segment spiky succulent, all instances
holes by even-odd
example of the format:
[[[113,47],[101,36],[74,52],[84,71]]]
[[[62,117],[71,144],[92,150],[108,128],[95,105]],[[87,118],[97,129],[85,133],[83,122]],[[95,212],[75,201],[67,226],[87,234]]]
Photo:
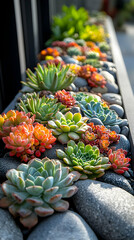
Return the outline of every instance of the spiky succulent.
[[[17,126],[18,125],[24,122],[28,124],[32,124],[34,122],[35,118],[34,114],[30,119],[30,113],[20,112],[16,110],[12,110],[8,111],[5,115],[5,113],[1,115],[0,116],[0,138],[7,136],[8,136],[11,131],[11,127]]]
[[[87,54],[87,59],[99,59],[99,53],[91,51],[90,50]]]
[[[60,143],[65,144],[71,139],[77,141],[80,139],[82,133],[86,131],[88,129],[88,125],[85,122],[87,121],[87,117],[83,118],[80,113],[75,113],[74,116],[71,112],[67,112],[64,116],[61,112],[57,112],[55,116],[55,119],[48,121],[48,125],[52,130],[53,135],[55,135]]]
[[[26,95],[26,98],[24,97],[25,100],[20,100],[20,102],[19,106],[21,110],[27,113],[30,112],[33,116],[33,114],[35,115],[35,119],[36,121],[41,123],[45,123],[49,120],[53,118],[58,111],[60,111],[63,113],[67,112],[69,109],[70,108],[65,108],[67,107],[63,104],[59,102],[57,102],[57,99],[47,98],[44,96],[41,98],[39,98],[39,94],[34,93],[32,94],[28,94],[28,98]]]
[[[19,165],[17,169],[12,169],[7,172],[6,176],[8,180],[3,183],[1,187],[2,189],[3,197],[0,201],[0,207],[4,208],[8,207],[11,214],[15,217],[20,215],[20,222],[26,227],[30,228],[38,223],[38,216],[45,217],[53,214],[55,210],[61,212],[65,211],[69,208],[69,203],[61,198],[69,198],[77,192],[77,187],[72,185],[74,180],[77,180],[77,176],[72,173],[68,173],[68,168],[62,167],[60,161],[56,160],[51,160],[46,158],[42,160],[38,159],[31,160],[28,164],[23,164]]]
[[[127,171],[130,164],[128,163],[132,160],[130,158],[126,158],[126,156],[127,152],[125,150],[121,149],[115,150],[117,151],[112,151],[112,149],[110,149],[108,153],[109,160],[111,163],[111,169],[115,172],[119,174],[123,174],[126,170]]]
[[[32,88],[36,91],[47,90],[54,92],[64,89],[70,85],[74,80],[75,79],[75,75],[69,71],[69,66],[65,66],[65,67],[61,69],[61,65],[60,64],[57,66],[51,64],[46,67],[47,66],[41,66],[38,62],[36,69],[35,67],[36,72],[35,74],[29,69],[28,68],[26,72],[28,77],[27,80],[27,82],[22,82],[23,84]]]
[[[80,49],[76,47],[70,47],[67,49],[67,53],[69,56],[73,56],[82,55],[82,53]]]
[[[120,119],[115,111],[110,109],[107,107],[103,107],[102,103],[100,102],[96,102],[93,100],[88,103],[85,101],[79,101],[79,104],[85,116],[86,116],[90,119],[95,118],[99,118],[105,126],[112,126],[118,124],[120,124],[122,121],[122,119]]]
[[[86,145],[82,142],[80,142],[77,144],[72,140],[70,140],[67,144],[67,148],[65,148],[65,152],[60,149],[57,149],[56,151],[57,157],[63,161],[70,169],[70,171],[74,171],[73,170],[77,171],[81,174],[80,179],[87,179],[85,178],[95,179],[105,174],[105,170],[109,169],[111,165],[108,158],[103,156],[100,156],[100,154],[99,150],[97,146]]]

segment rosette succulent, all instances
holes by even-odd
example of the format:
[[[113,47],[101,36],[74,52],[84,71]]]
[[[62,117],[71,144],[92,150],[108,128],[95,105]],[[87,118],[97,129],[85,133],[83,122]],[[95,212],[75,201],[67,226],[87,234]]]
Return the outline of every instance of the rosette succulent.
[[[100,74],[96,72],[94,72],[94,74],[93,72],[91,76],[88,80],[88,82],[89,86],[94,87],[99,87],[104,88],[106,84],[106,81],[104,77]]]
[[[24,122],[28,124],[32,124],[33,123],[35,119],[35,115],[34,114],[31,118],[30,115],[30,113],[20,112],[16,110],[12,110],[8,111],[5,115],[5,113],[1,115],[0,116],[0,138],[5,137],[3,136],[8,136],[11,131],[11,127],[17,126],[18,125]]]
[[[95,179],[104,175],[105,171],[105,170],[109,169],[111,165],[108,158],[100,155],[100,152],[97,146],[86,145],[82,142],[80,142],[77,144],[72,140],[70,140],[67,144],[67,148],[65,148],[65,151],[60,150],[62,149],[57,149],[56,152],[58,158],[63,161],[63,163],[69,167],[70,171],[74,171],[73,170],[77,171],[81,174],[80,179],[87,179],[87,178],[91,179]]]
[[[41,98],[39,98],[39,95],[35,93],[32,94],[28,94],[25,99],[25,96],[23,99],[25,100],[20,100],[20,102],[19,106],[21,110],[27,113],[29,112],[33,115],[35,115],[35,120],[38,122],[43,123],[47,123],[47,121],[53,118],[58,111],[60,111],[63,113],[67,112],[70,108],[68,108],[63,104],[59,102],[57,102],[57,99],[47,98],[44,96]]]
[[[56,48],[51,48],[49,47],[45,49],[40,52],[39,56],[40,60],[44,60],[48,58],[46,57],[52,56],[54,58],[60,55],[60,54],[57,50]]]
[[[121,149],[115,150],[117,151],[112,151],[112,149],[110,149],[108,153],[109,160],[111,163],[111,169],[115,172],[119,174],[123,174],[126,170],[127,171],[130,164],[128,163],[132,160],[130,158],[126,158],[126,156],[127,152],[125,150]]]
[[[99,53],[91,51],[89,51],[86,56],[87,56],[87,59],[99,59]]]
[[[61,90],[55,93],[55,98],[59,99],[57,100],[59,101],[68,107],[70,107],[74,106],[76,101],[75,100],[70,94],[69,92],[68,92],[63,89],[61,92]]]
[[[100,42],[99,44],[100,50],[106,52],[110,50],[110,47],[108,43],[106,42]]]
[[[81,50],[77,47],[70,47],[67,49],[67,53],[69,56],[73,56],[82,55],[82,54]]]
[[[90,119],[95,118],[97,118],[101,120],[103,124],[107,127],[108,125],[111,126],[120,124],[122,121],[122,119],[120,119],[115,111],[110,109],[107,107],[103,107],[102,103],[100,102],[96,102],[93,100],[88,103],[85,101],[79,101],[79,103],[80,107],[84,114],[86,116]]]
[[[83,65],[87,65],[88,64],[94,67],[95,68],[100,68],[101,66],[101,64],[99,60],[95,59],[86,59],[83,63]]]
[[[61,112],[57,112],[54,119],[49,121],[48,120],[48,125],[52,130],[53,135],[55,135],[60,143],[65,144],[71,139],[77,141],[81,138],[81,134],[87,130],[88,129],[88,125],[84,122],[88,121],[86,117],[82,117],[80,113],[75,113],[74,116],[71,112],[67,112],[64,116]]]
[[[42,66],[38,63],[36,68],[35,69],[36,73],[34,73],[29,69],[28,68],[26,72],[28,77],[27,80],[27,82],[21,82],[25,85],[28,86],[36,91],[46,90],[54,92],[64,89],[70,85],[74,80],[75,79],[75,75],[69,71],[69,66],[65,66],[65,67],[61,69],[61,65],[60,64],[57,66],[51,64],[46,67],[47,66]]]
[[[23,164],[19,165],[17,169],[12,169],[7,172],[6,176],[8,180],[3,183],[1,187],[1,193],[3,193],[3,196],[0,201],[0,207],[6,208],[8,207],[11,214],[15,217],[20,216],[20,222],[26,227],[30,228],[34,226],[38,223],[38,216],[45,217],[53,214],[54,211],[63,212],[67,210],[69,206],[68,202],[61,198],[69,198],[77,192],[77,187],[72,185],[77,178],[73,173],[68,173],[68,168],[62,167],[60,162],[57,160],[51,160],[47,158],[41,160],[35,158],[27,164]]]

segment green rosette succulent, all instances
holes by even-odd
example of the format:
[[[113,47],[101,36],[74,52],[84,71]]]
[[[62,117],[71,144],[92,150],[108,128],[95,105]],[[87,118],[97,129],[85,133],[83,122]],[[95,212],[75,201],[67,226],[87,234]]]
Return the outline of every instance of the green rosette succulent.
[[[87,95],[86,93],[80,92],[78,93],[73,95],[73,96],[76,100],[76,101],[80,102],[78,101],[86,101],[88,103],[92,101],[93,100],[96,102],[100,101],[97,99],[98,98],[92,95]]]
[[[82,55],[82,52],[76,47],[69,47],[67,50],[67,54],[70,56],[75,56]]]
[[[99,45],[100,49],[102,52],[106,52],[110,50],[110,47],[108,43],[106,42],[100,42]]]
[[[49,128],[51,128],[53,135],[58,138],[56,139],[63,144],[65,144],[71,139],[75,141],[79,141],[80,137],[81,139],[81,134],[85,132],[89,127],[86,123],[86,122],[88,118],[84,117],[82,117],[80,113],[76,113],[73,115],[69,110],[64,116],[61,112],[57,112],[55,116],[55,119],[48,121],[48,124]]]
[[[37,91],[45,90],[53,92],[67,88],[74,80],[75,79],[75,75],[69,70],[69,66],[67,66],[61,69],[61,65],[59,63],[57,67],[56,65],[50,64],[46,67],[47,66],[42,66],[38,63],[36,68],[35,69],[36,73],[35,74],[29,69],[27,69],[26,73],[28,77],[27,80],[27,82],[21,82],[25,85]]]
[[[99,60],[97,59],[86,59],[83,63],[83,65],[87,65],[88,64],[96,68],[100,68],[101,66],[101,64]]]
[[[100,152],[97,146],[86,145],[82,142],[80,142],[77,144],[72,140],[70,140],[67,144],[67,148],[65,148],[65,151],[60,150],[62,149],[57,149],[56,152],[58,158],[63,161],[64,164],[69,167],[70,171],[77,171],[81,174],[80,179],[87,179],[87,178],[91,179],[95,179],[100,177],[104,175],[105,171],[105,170],[109,169],[111,165],[108,158],[100,155]]]
[[[20,222],[26,227],[30,228],[38,223],[38,216],[45,217],[53,214],[54,211],[63,212],[67,210],[69,206],[68,202],[61,198],[69,198],[77,192],[77,186],[72,186],[73,182],[79,178],[78,172],[70,173],[69,172],[68,168],[61,165],[60,161],[56,160],[51,160],[47,158],[42,159],[42,160],[35,158],[27,164],[23,164],[19,165],[17,169],[12,169],[7,172],[6,176],[8,180],[4,182],[1,186],[1,193],[3,196],[0,200],[0,207],[4,208],[8,207],[11,214],[15,217],[20,216]]]
[[[84,100],[85,101],[79,101],[79,103],[80,107],[84,114],[86,116],[90,119],[95,118],[97,118],[101,120],[103,124],[107,127],[108,126],[112,126],[121,124],[122,120],[122,119],[118,117],[117,113],[113,110],[109,109],[108,107],[104,107],[101,102],[97,102],[93,100],[88,103]]]
[[[99,53],[91,51],[89,52],[88,52],[86,56],[88,60],[89,59],[99,59]]]
[[[35,115],[35,121],[36,121],[43,124],[52,119],[58,111],[61,111],[63,113],[65,113],[71,109],[69,108],[68,108],[63,104],[59,102],[56,101],[58,101],[57,99],[47,98],[44,96],[41,98],[39,98],[39,94],[33,93],[29,94],[25,94],[27,95],[21,98],[19,105],[18,103],[20,109],[25,112],[27,113],[29,112],[33,115]],[[25,100],[22,100],[23,99]]]

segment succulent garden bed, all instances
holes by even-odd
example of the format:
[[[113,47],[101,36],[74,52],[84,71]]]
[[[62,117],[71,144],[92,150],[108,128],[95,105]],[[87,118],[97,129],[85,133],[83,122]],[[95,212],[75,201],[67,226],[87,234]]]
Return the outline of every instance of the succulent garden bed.
[[[27,81],[22,84],[26,85],[0,117],[0,136],[1,140],[0,177],[1,184],[0,199],[0,212],[3,217],[0,221],[0,226],[5,226],[0,231],[0,235],[6,239],[57,239],[124,240],[134,240],[134,176],[131,163],[133,158],[133,135],[130,108],[130,103],[125,101],[124,81],[131,98],[131,91],[127,82],[127,78],[117,45],[115,46],[115,38],[110,20],[99,14],[89,18],[87,11],[82,8],[77,10],[73,7],[63,7],[64,14],[61,18],[55,16],[52,28],[53,33],[48,46],[40,52],[38,56],[39,62],[34,72],[27,68]],[[123,71],[123,79],[119,78]]]

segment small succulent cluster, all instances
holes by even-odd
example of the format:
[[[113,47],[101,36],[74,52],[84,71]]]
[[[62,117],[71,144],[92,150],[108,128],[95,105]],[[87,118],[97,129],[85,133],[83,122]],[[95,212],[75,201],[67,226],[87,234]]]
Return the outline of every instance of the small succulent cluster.
[[[3,198],[0,201],[0,207],[6,208],[8,207],[11,214],[15,217],[20,216],[20,221],[25,227],[30,228],[34,227],[38,222],[38,216],[45,217],[53,214],[54,211],[63,212],[67,210],[69,206],[68,202],[61,198],[68,198],[74,195],[77,191],[77,187],[71,184],[76,180],[76,175],[68,172],[68,168],[62,167],[60,162],[57,160],[51,160],[46,158],[42,160],[38,159],[33,159],[27,164],[23,164],[19,165],[17,169],[12,169],[7,172],[6,176],[8,180],[3,183],[1,187],[1,193],[3,194]]]
[[[6,148],[11,150],[9,154],[11,156],[15,156],[19,157],[22,161],[26,162],[35,157],[40,157],[42,152],[44,152],[46,148],[48,149],[52,148],[52,144],[56,141],[56,138],[52,135],[52,131],[48,129],[41,124],[37,123],[34,127],[32,124],[28,124],[24,122],[15,127],[11,127],[11,130],[8,136],[2,138]]]
[[[58,56],[60,55],[60,54],[56,48],[53,48],[49,47],[45,49],[40,52],[39,59],[42,60],[46,60],[53,59]]]
[[[63,161],[63,163],[69,167],[70,171],[74,171],[73,170],[77,171],[81,174],[80,179],[87,179],[87,178],[91,179],[95,179],[104,175],[105,171],[105,170],[109,169],[111,165],[108,158],[100,155],[100,152],[97,146],[86,145],[82,142],[80,142],[77,144],[72,140],[70,140],[67,144],[67,148],[65,148],[65,152],[61,150],[60,149],[56,150],[57,157],[61,160]]]
[[[70,107],[74,106],[76,102],[75,98],[72,97],[69,92],[68,92],[63,89],[61,92],[61,90],[55,93],[55,98],[57,98],[59,102],[60,102],[68,107]]]
[[[79,101],[79,104],[85,116],[87,116],[89,119],[96,118],[100,119],[105,126],[113,126],[117,124],[117,125],[121,123],[122,121],[122,119],[118,117],[117,113],[113,110],[110,109],[106,106],[105,108],[101,102],[96,102],[93,100],[88,103],[85,101]]]
[[[54,134],[57,138],[57,140],[63,144],[65,144],[71,139],[75,141],[79,141],[80,137],[81,139],[81,134],[87,130],[88,129],[88,125],[86,123],[87,119],[86,117],[82,117],[80,113],[75,113],[74,116],[71,112],[67,112],[64,116],[61,112],[57,112],[59,113],[56,113],[55,118],[52,120],[48,121],[48,125],[52,130],[53,136]]]
[[[98,98],[97,100],[96,96],[85,94],[87,93],[80,92],[76,94],[74,94],[74,99],[75,97],[76,101],[81,102],[82,101],[86,101],[88,103],[93,100],[93,101],[98,102]]]
[[[11,128],[16,126],[24,122],[28,124],[33,124],[33,123],[35,120],[35,116],[34,114],[31,118],[29,112],[27,113],[20,111],[22,112],[20,112],[16,110],[11,110],[6,113],[7,114],[3,113],[4,114],[0,115],[0,138],[7,136],[8,136],[11,131]]]
[[[109,160],[111,164],[111,169],[115,172],[119,174],[123,174],[124,172],[128,170],[130,160],[131,160],[130,158],[126,158],[126,156],[127,152],[125,150],[121,149],[115,150],[117,151],[112,151],[112,149],[110,149],[108,153]]]
[[[78,56],[82,55],[82,54],[81,50],[77,47],[69,47],[67,50],[67,54],[70,56],[75,56],[80,55]]]
[[[96,72],[94,72],[94,74],[93,72],[91,76],[88,80],[88,83],[90,87],[99,87],[104,88],[106,84],[106,81],[104,77],[100,74]]]
[[[99,149],[101,153],[107,153],[109,151],[109,147],[114,141],[114,143],[118,143],[120,136],[114,131],[112,131],[108,129],[103,125],[95,125],[92,123],[91,123],[87,125],[89,125],[89,129],[84,133],[82,135],[82,141],[86,144],[90,144],[92,146],[96,145]]]
[[[47,60],[45,65],[48,66],[49,65],[53,65],[58,66],[60,63],[61,67],[66,64],[65,63],[65,62],[60,60],[56,58],[55,59],[49,60]]]
[[[59,102],[57,102],[57,99],[54,99],[43,96],[41,99],[39,96],[39,94],[33,93],[29,94],[24,95],[20,101],[19,105],[18,103],[20,109],[25,112],[27,113],[30,112],[30,114],[35,115],[35,120],[40,123],[44,124],[48,121],[53,118],[58,111],[60,111],[63,113],[67,112],[70,108],[68,108],[63,104]]]
[[[56,68],[56,66],[51,64],[46,67],[47,66],[41,66],[38,62],[36,69],[35,67],[36,73],[36,74],[34,73],[29,69],[28,68],[26,72],[28,77],[27,80],[27,82],[21,82],[25,85],[28,86],[36,91],[46,90],[50,91],[55,92],[58,90],[61,90],[67,87],[74,81],[75,77],[76,76],[69,71],[69,66],[65,66],[65,67],[61,69],[61,65],[59,64]]]

